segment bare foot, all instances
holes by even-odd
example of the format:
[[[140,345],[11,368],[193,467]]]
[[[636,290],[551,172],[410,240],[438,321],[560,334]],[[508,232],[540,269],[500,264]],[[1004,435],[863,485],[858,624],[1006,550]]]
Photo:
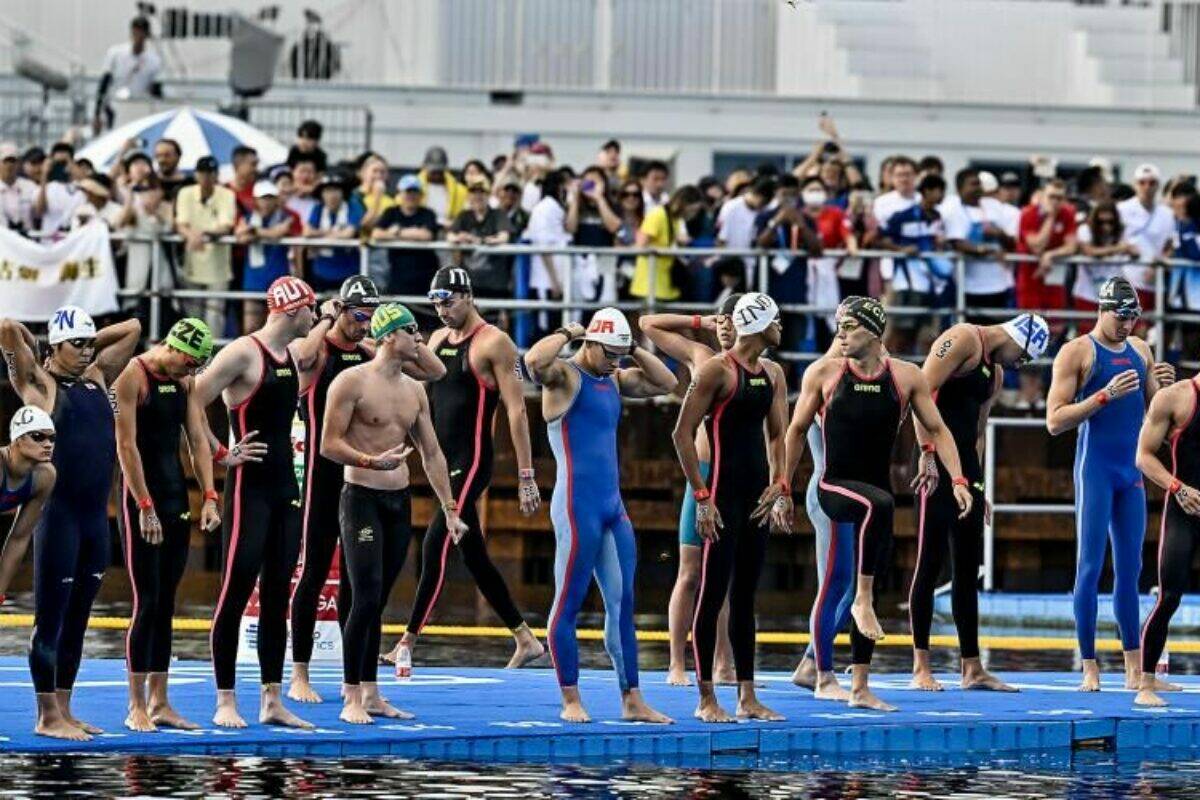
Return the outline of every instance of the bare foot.
[[[674,720],[648,706],[640,694],[625,695],[622,700],[623,711],[622,716],[623,720],[660,724],[673,724]]]
[[[869,600],[862,602],[855,600],[851,607],[851,614],[860,632],[866,637],[874,641],[878,641],[884,638],[885,634],[878,620],[872,604]]]
[[[1168,705],[1166,701],[1157,694],[1155,690],[1143,688],[1139,691],[1134,700],[1134,705],[1145,707],[1164,707]]]
[[[353,702],[345,705],[339,715],[339,719],[350,724],[365,725],[373,724],[373,719],[362,704],[358,702]]]
[[[303,729],[313,729],[315,725],[300,718],[288,710],[280,701],[269,701],[261,706],[259,717],[260,723]]]
[[[103,729],[80,720],[76,718],[68,712],[63,712],[63,720],[88,734],[93,736],[103,733]]]
[[[559,717],[566,722],[579,723],[589,723],[592,721],[590,716],[583,707],[581,703],[577,701],[564,701],[562,710]]]
[[[512,669],[521,668],[542,657],[545,653],[545,646],[535,638],[527,640],[518,640],[515,651],[505,668]]]
[[[770,709],[757,700],[743,702],[739,702],[737,707],[736,714],[739,719],[749,719],[773,722],[786,720],[784,716]]]
[[[322,703],[323,699],[313,688],[311,684],[307,679],[303,679],[293,676],[287,694],[288,698],[301,703]]]
[[[814,693],[814,699],[842,702],[847,702],[850,698],[850,692],[839,684],[834,673],[820,673]]]
[[[377,696],[364,701],[363,706],[368,714],[372,716],[378,716],[393,719],[398,719],[407,720],[415,718],[414,714],[396,708],[389,703],[386,699],[381,696]]]
[[[732,686],[738,683],[735,671],[732,666],[726,665],[717,665],[714,671],[713,680],[716,685]]]
[[[867,688],[852,690],[849,697],[848,706],[852,708],[866,708],[879,711],[893,712],[898,708],[883,701]]]
[[[183,717],[168,704],[163,704],[158,706],[152,705],[150,709],[150,718],[157,726],[183,730],[197,730],[200,726]]]
[[[689,678],[685,669],[681,667],[673,667],[669,669],[666,681],[668,685],[677,686],[691,686],[692,682]]]
[[[1155,675],[1154,682],[1153,691],[1158,692],[1182,692],[1183,688],[1181,685],[1175,684],[1162,680]]]
[[[1007,692],[1014,693],[1020,690],[1004,682],[986,670],[980,670],[976,672],[970,672],[962,676],[961,687],[965,690]]]
[[[937,681],[932,672],[922,669],[915,671],[909,685],[909,688],[919,690],[934,692],[944,691],[941,683]]]
[[[708,723],[733,723],[737,720],[727,712],[720,706],[715,697],[702,697],[695,711],[693,716],[700,721]]]
[[[80,728],[68,722],[64,719],[59,719],[49,722],[39,721],[35,727],[34,731],[37,735],[60,739],[75,741],[90,741],[93,737]]]
[[[1083,676],[1079,691],[1088,692],[1096,692],[1100,691],[1100,674],[1097,663],[1093,661],[1085,661],[1083,667]]]
[[[125,727],[132,731],[141,732],[155,732],[157,729],[145,708],[135,708],[130,710],[124,722]]]
[[[793,684],[799,687],[809,689],[815,689],[817,682],[817,671],[815,661],[809,658],[804,658],[798,665],[792,675],[791,679]]]
[[[227,728],[244,728],[248,727],[247,723],[238,711],[235,705],[219,703],[212,720],[215,725]]]

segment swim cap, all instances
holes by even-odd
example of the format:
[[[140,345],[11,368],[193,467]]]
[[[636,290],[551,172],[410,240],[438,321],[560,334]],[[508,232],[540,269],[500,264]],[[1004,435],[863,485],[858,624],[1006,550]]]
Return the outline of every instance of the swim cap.
[[[862,296],[850,295],[841,300],[835,311],[834,316],[835,324],[839,322],[845,314],[848,306],[853,302],[859,299]]]
[[[737,303],[744,295],[744,293],[736,292],[730,294],[718,307],[718,314],[725,316],[732,316]]]
[[[397,330],[403,330],[411,334],[416,334],[419,329],[415,318],[409,309],[399,303],[386,303],[379,306],[373,313],[370,325],[372,338],[379,340]]]
[[[843,319],[848,318],[853,319],[875,336],[882,337],[887,320],[886,312],[881,302],[871,297],[855,297],[846,301],[843,312]]]
[[[768,294],[754,292],[744,294],[737,302],[734,307],[733,318],[735,330],[740,335],[752,335],[763,331],[779,317],[779,310],[774,300]]]
[[[1050,331],[1047,323],[1041,316],[1031,313],[1024,313],[1002,324],[1003,329],[1013,341],[1022,347],[1031,360],[1040,358],[1048,348]]]
[[[351,308],[378,306],[381,302],[380,295],[375,283],[368,277],[360,275],[354,275],[347,278],[342,284],[339,291],[339,298],[342,302],[344,307]]]
[[[92,317],[83,309],[74,305],[66,305],[56,310],[51,317],[49,324],[48,343],[54,345],[71,339],[96,337],[96,328]]]
[[[1141,312],[1140,301],[1133,286],[1125,277],[1115,276],[1108,279],[1100,288],[1098,294],[1098,304],[1101,311],[1114,311],[1120,316],[1138,316]]]
[[[14,442],[20,437],[32,432],[41,431],[48,431],[53,432],[55,428],[52,418],[45,411],[35,406],[27,405],[19,408],[12,417],[9,428],[10,442]]]
[[[582,339],[586,341],[594,342],[610,348],[630,348],[633,342],[630,325],[624,314],[616,308],[606,307],[595,312]]]
[[[303,280],[292,276],[283,276],[276,279],[267,290],[267,302],[269,313],[286,313],[316,303],[316,296],[310,286]]]
[[[472,287],[468,271],[460,267],[443,267],[437,271],[432,279],[428,295],[431,300],[445,300],[453,293],[472,294]]]
[[[206,323],[196,318],[185,318],[176,322],[168,332],[164,340],[165,344],[202,362],[206,362],[212,353],[213,345],[213,337],[210,329]]]

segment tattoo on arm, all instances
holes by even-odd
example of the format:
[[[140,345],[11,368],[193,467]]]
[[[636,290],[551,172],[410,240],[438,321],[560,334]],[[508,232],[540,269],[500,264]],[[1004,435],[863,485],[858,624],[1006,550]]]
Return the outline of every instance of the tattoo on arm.
[[[953,345],[953,339],[946,339],[938,346],[935,352],[935,356],[940,359],[945,359]]]

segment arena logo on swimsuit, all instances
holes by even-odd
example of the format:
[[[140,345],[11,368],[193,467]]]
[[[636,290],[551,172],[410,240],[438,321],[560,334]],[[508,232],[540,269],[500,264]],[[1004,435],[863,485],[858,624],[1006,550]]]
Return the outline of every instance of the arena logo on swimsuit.
[[[158,393],[176,393],[176,386],[173,384],[163,384],[158,387]]]
[[[882,387],[878,384],[873,384],[855,383],[853,386],[854,391],[858,392],[873,393],[881,393]]]

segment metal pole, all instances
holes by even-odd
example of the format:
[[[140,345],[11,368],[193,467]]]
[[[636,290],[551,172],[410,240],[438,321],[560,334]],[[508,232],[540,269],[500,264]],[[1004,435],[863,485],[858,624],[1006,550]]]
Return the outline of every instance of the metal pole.
[[[369,276],[369,267],[371,247],[369,242],[360,242],[358,250],[359,254],[359,274],[365,276]]]
[[[150,342],[156,342],[160,341],[161,313],[161,298],[160,263],[162,244],[156,232],[150,245],[151,249],[150,260],[150,288],[149,331]]]
[[[1165,356],[1166,340],[1168,335],[1166,321],[1164,317],[1166,292],[1165,288],[1166,278],[1166,267],[1155,265],[1155,308],[1156,324],[1158,328],[1158,334],[1155,338],[1155,361],[1163,361]]]
[[[571,321],[572,311],[569,304],[574,301],[573,292],[573,288],[574,256],[567,256],[568,260],[568,268],[564,274],[560,275],[562,290],[562,303],[561,326],[567,326]],[[552,263],[557,256],[551,255]],[[557,263],[554,267],[557,273]]]
[[[994,591],[994,552],[995,536],[994,523],[986,512],[986,508],[994,506],[995,464],[994,458],[995,446],[995,426],[992,419],[988,419],[985,430],[985,460],[984,493],[985,504],[984,527],[983,587],[985,591]]]
[[[757,274],[757,285],[755,289],[760,292],[767,293],[769,284],[769,271],[768,255],[765,253],[761,253],[756,256]],[[810,298],[812,295],[810,288]]]
[[[955,259],[955,293],[956,315],[956,322],[961,323],[965,322],[966,318],[965,312],[966,304],[965,281],[965,257],[960,252]]]

